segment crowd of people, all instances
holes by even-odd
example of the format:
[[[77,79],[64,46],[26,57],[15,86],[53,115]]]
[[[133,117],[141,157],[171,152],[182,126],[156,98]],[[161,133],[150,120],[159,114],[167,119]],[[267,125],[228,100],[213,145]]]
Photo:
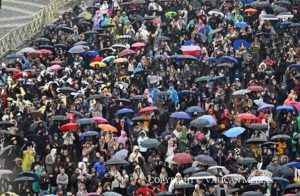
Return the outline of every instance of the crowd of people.
[[[300,188],[300,101],[300,85],[299,81],[300,59],[299,4],[284,0],[253,1],[249,0],[194,1],[178,0],[134,0],[129,2],[97,0],[91,6],[82,1],[72,9],[68,10],[54,23],[45,25],[40,36],[32,38],[30,45],[13,54],[8,55],[1,63],[0,80],[0,135],[1,139],[0,154],[0,193],[5,196],[14,195],[56,195],[60,196],[71,195],[81,196],[112,195],[136,196],[173,195],[214,196],[263,195],[267,196],[296,195]]]

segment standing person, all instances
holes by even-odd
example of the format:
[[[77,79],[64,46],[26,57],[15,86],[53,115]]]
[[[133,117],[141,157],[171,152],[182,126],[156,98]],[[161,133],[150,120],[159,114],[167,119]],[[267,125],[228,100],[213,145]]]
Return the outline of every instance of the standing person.
[[[35,161],[35,152],[33,147],[31,146],[33,145],[27,145],[26,148],[27,149],[22,152],[23,157],[22,155],[22,171],[30,171],[31,169],[32,163],[36,162]]]
[[[39,179],[40,189],[40,196],[48,195],[49,194],[49,190],[48,192],[50,182],[49,178],[45,169],[43,169]]]
[[[96,169],[98,177],[103,177],[106,171],[106,168],[104,164],[104,159],[101,155],[99,158],[99,161],[94,164],[93,167],[94,168]]]
[[[66,192],[69,181],[68,175],[65,173],[65,169],[64,168],[60,168],[60,172],[57,176],[56,182],[58,186],[61,185],[63,192]]]

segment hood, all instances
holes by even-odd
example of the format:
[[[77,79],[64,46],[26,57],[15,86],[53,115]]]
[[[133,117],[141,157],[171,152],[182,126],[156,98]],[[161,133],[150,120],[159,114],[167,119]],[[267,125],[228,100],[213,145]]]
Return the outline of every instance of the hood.
[[[175,177],[182,177],[180,173],[178,172]]]
[[[135,169],[140,169],[142,168],[138,165],[136,165]]]
[[[135,145],[133,148],[133,152],[136,152],[134,151],[139,150],[139,147]]]
[[[51,149],[50,155],[54,157],[56,154],[57,150],[54,148],[55,149]]]

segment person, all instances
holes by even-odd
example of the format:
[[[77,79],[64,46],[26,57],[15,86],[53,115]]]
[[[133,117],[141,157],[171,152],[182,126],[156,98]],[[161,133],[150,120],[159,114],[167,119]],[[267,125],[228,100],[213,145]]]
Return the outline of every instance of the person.
[[[40,190],[39,194],[42,196],[48,195],[49,192],[48,191],[50,182],[49,178],[47,174],[47,171],[44,169],[43,169],[40,176],[39,181],[40,186]]]
[[[104,176],[105,172],[106,172],[106,168],[104,164],[104,159],[101,155],[99,158],[99,159],[93,166],[97,172],[98,177],[100,177]]]
[[[183,179],[180,173],[177,173],[175,176],[175,177],[170,183],[168,191],[170,192],[174,192],[173,191],[175,187],[175,185],[181,184],[184,183]]]
[[[27,144],[24,151],[22,151],[22,171],[30,171],[31,169],[32,163],[35,162],[35,152],[33,147],[30,143],[28,146]]]
[[[64,168],[60,168],[60,172],[57,176],[56,181],[56,185],[57,183],[58,187],[56,191],[57,192],[61,192],[59,191],[65,192],[67,191],[67,187],[69,183],[69,178],[67,174],[66,175],[65,170]]]

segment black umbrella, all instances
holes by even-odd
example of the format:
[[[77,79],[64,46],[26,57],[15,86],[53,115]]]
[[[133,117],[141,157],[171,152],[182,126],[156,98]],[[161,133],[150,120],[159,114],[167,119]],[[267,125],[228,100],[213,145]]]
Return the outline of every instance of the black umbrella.
[[[29,177],[23,176],[25,177],[18,177],[14,179],[14,182],[18,183],[27,182],[35,182],[36,181],[33,177]]]
[[[53,51],[54,49],[55,48],[51,45],[42,45],[38,46],[38,49],[45,49]]]
[[[29,128],[29,129],[31,132],[35,131],[36,127],[37,128],[41,123],[44,129],[45,128],[47,127],[47,123],[43,121],[39,121],[32,123]]]
[[[96,95],[91,95],[89,98],[88,96],[88,100],[93,100],[93,99],[97,100],[98,99],[102,99],[103,97],[103,95],[99,94],[94,94]]]
[[[35,40],[38,42],[47,42],[47,43],[51,41],[47,38],[43,37],[39,37]]]
[[[293,183],[295,184],[290,184],[285,187],[285,190],[292,189],[299,189],[300,188],[300,184]]]
[[[265,124],[255,123],[251,123],[248,127],[248,128],[258,130],[266,129],[269,127]]]
[[[129,164],[126,160],[116,157],[114,157],[112,158],[105,163],[105,165],[128,165]]]
[[[252,3],[251,2],[251,6],[257,8],[264,8],[270,6],[270,3],[267,1],[256,1]]]
[[[69,87],[61,87],[63,88],[59,88],[58,91],[64,93],[68,93],[77,92],[77,90],[73,88]]]
[[[56,44],[55,43],[54,48],[58,48],[59,49],[60,48],[66,50],[69,48],[70,48],[70,46],[66,44]]]
[[[261,144],[263,146],[269,146],[276,145],[276,142],[266,142]]]
[[[133,121],[150,121],[151,119],[144,116],[137,116],[131,119]]]
[[[274,13],[288,12],[286,11],[288,10],[284,7],[278,6],[279,5],[274,5],[271,7]]]
[[[16,136],[17,134],[11,132],[6,130],[0,130],[0,135],[9,135]]]
[[[60,24],[56,26],[56,28],[57,30],[63,28],[63,27],[67,27],[67,24]]]
[[[41,145],[45,142],[45,138],[41,136],[36,134],[33,134],[26,137],[27,138],[29,142],[33,142],[37,145]]]
[[[194,185],[190,183],[181,183],[183,184],[178,184],[174,186],[174,189],[183,189],[194,188]]]
[[[196,77],[195,82],[207,82],[213,79],[211,78],[213,77],[207,76],[202,76],[197,78]]]
[[[16,145],[9,145],[5,147],[0,151],[0,160],[2,158],[6,158],[8,155],[10,153],[14,150],[15,146]]]
[[[0,126],[5,127],[13,127],[14,125],[14,123],[9,121],[0,121]]]
[[[262,36],[270,35],[270,33],[262,32],[256,34],[251,38]]]
[[[39,179],[39,176],[36,174],[32,172],[22,172],[18,174],[17,177],[17,178],[22,177],[31,177],[36,181],[40,180]]]
[[[89,26],[93,25],[89,22],[90,21],[82,20],[78,22],[77,25],[78,26],[82,26],[80,25],[85,26]]]
[[[151,16],[146,16],[142,19],[147,20],[153,20],[157,17]]]
[[[68,120],[68,118],[64,116],[60,115],[55,115],[57,116],[53,116],[48,119],[48,121],[63,121]]]
[[[185,168],[187,169],[183,170],[183,174],[195,173],[196,172],[202,171],[202,169],[195,167],[188,167],[190,168]]]
[[[284,134],[279,134],[277,135],[276,135],[272,137],[271,136],[271,140],[289,140],[292,138],[288,135]]]
[[[57,27],[57,25],[55,24],[47,24],[42,27],[46,29],[48,28],[49,29],[53,29]]]
[[[120,98],[115,101],[120,102],[121,102],[129,104],[130,102],[131,104],[131,100],[123,98]]]
[[[199,162],[204,165],[210,165],[208,166],[217,165],[217,163],[211,156],[203,154],[202,154],[200,155],[199,155],[195,157],[194,156],[194,160],[198,161]]]
[[[60,28],[60,30],[67,33],[72,33],[70,34],[74,33],[74,30],[72,28],[68,27],[64,27]]]
[[[135,95],[129,98],[131,100],[142,100],[148,98],[146,96],[142,95]]]
[[[100,33],[96,31],[87,31],[83,34],[86,36],[98,35]]]
[[[193,127],[197,128],[198,129],[202,129],[210,124],[208,120],[199,118],[197,119],[196,119],[192,121],[191,120],[190,126]]]
[[[251,138],[247,140],[246,139],[246,143],[251,144],[261,144],[266,142],[268,141],[264,138]]]
[[[253,158],[249,157],[244,157],[246,158],[242,158],[238,159],[238,163],[241,164],[250,164],[257,163],[257,160]]]

